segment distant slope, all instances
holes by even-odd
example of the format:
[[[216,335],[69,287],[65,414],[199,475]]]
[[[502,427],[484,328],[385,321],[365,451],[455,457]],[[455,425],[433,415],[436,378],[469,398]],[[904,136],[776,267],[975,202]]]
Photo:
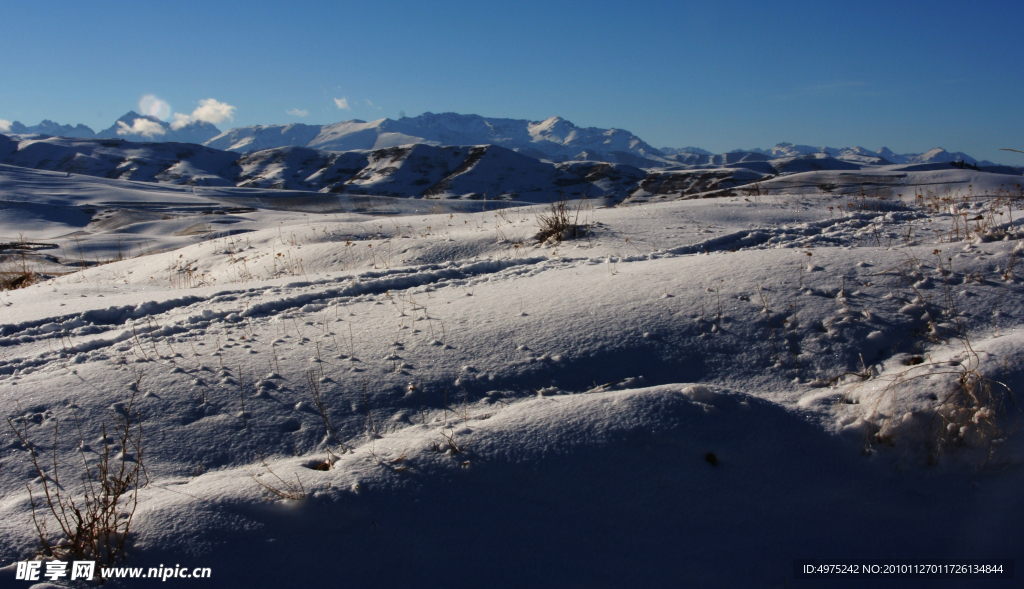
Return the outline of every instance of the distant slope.
[[[232,177],[235,173],[227,169],[237,160],[237,154],[212,149],[189,143],[135,143],[117,139],[100,140],[53,137],[40,139],[26,139],[16,143],[17,150],[3,155],[5,148],[0,144],[0,162],[21,167],[117,179],[176,184],[192,184],[216,186],[233,185]]]
[[[243,156],[235,163],[240,173],[232,179],[236,185],[245,187],[334,192],[344,192],[346,182],[366,167],[369,161],[368,151],[332,152],[298,147],[284,147],[264,150]]]
[[[638,168],[600,162],[570,162],[559,164],[544,162],[498,146],[442,146],[415,144],[375,150],[332,152],[293,147],[265,150],[244,156],[236,163],[243,171],[236,184],[240,186],[313,190],[330,193],[437,199],[478,199],[547,202],[563,194],[570,198],[590,197],[623,200],[648,173]]]
[[[208,140],[204,144],[209,147],[226,151],[240,152],[244,153],[285,146],[305,146],[320,133],[320,126],[314,125],[292,124],[285,125],[255,126],[236,128],[224,132]]]

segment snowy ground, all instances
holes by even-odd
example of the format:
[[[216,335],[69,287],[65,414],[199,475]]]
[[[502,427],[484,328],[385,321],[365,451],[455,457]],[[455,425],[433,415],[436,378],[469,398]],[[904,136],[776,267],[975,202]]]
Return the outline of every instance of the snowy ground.
[[[95,468],[106,427],[115,461],[122,451],[110,430],[128,414],[141,421],[145,480],[131,524],[127,566],[211,567],[215,586],[586,586],[836,586],[836,581],[793,579],[793,558],[1018,558],[1024,555],[1020,415],[1015,399],[1024,388],[1020,227],[1024,200],[1003,185],[1008,177],[978,172],[923,172],[921,185],[902,184],[902,195],[813,190],[793,179],[744,197],[578,208],[587,235],[558,243],[536,244],[538,207],[497,210],[414,201],[341,197],[323,214],[301,192],[256,198],[239,188],[195,195],[188,189],[2,168],[2,240],[9,243],[7,268],[28,264],[52,277],[0,295],[0,410],[36,448],[50,488],[78,497],[84,457]],[[0,567],[32,556],[39,546],[26,484],[44,511],[43,484],[18,436],[5,423],[0,462]],[[922,586],[963,586],[963,581],[927,580]],[[126,465],[140,459],[129,446]]]

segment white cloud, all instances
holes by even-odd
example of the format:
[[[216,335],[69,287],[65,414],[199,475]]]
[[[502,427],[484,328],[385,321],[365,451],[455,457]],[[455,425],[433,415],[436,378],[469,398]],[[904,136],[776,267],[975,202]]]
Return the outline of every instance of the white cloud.
[[[151,138],[158,135],[163,135],[167,132],[164,127],[158,123],[147,119],[139,118],[135,118],[131,127],[122,121],[117,122],[118,127],[116,131],[117,135],[139,135]]]
[[[381,107],[378,106],[373,103],[368,99],[365,100],[365,101],[367,105],[371,108],[378,110],[381,110]]]
[[[172,110],[169,104],[155,95],[150,94],[142,97],[139,102],[139,109],[142,114],[154,117],[165,121],[170,115]]]
[[[11,122],[6,120],[0,119],[0,132],[6,132],[10,131],[12,124]]]
[[[309,115],[309,110],[293,108],[286,111],[286,114],[293,116],[300,117],[305,117]]]
[[[200,100],[200,106],[193,111],[189,116],[181,113],[175,113],[171,128],[175,130],[180,129],[194,122],[204,122],[212,124],[216,124],[226,120],[233,120],[233,115],[236,107],[223,103],[211,98]]]
[[[339,98],[335,98],[333,99],[338,109],[345,110],[352,110],[346,97]]]

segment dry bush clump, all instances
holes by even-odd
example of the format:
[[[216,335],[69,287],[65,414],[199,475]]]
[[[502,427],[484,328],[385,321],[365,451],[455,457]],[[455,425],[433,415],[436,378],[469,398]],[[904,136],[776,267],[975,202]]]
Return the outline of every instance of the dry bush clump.
[[[564,240],[585,236],[588,232],[588,224],[579,224],[579,216],[585,199],[581,200],[574,210],[569,204],[567,197],[563,195],[556,201],[552,201],[547,209],[537,214],[537,222],[540,230],[535,237],[538,243],[558,243]]]
[[[991,379],[978,372],[975,355],[972,359],[972,365],[963,367],[957,376],[955,385],[949,393],[941,400],[931,424],[934,430],[933,437],[933,447],[936,454],[943,452],[954,446],[965,445],[975,447],[990,446],[994,440],[1001,439],[1004,433],[996,420],[1006,411],[1003,399],[1011,393],[1009,387],[1003,383]],[[1008,394],[999,395],[1000,390]]]
[[[909,443],[919,445],[925,451],[927,464],[935,464],[941,456],[960,449],[982,450],[981,466],[987,463],[996,448],[1010,432],[1012,421],[1010,415],[1015,404],[1012,391],[1006,384],[988,377],[980,371],[980,358],[967,342],[967,358],[958,362],[944,362],[932,361],[915,363],[892,378],[872,405],[871,414],[877,416],[882,415],[882,404],[888,404],[885,416],[867,431],[866,445],[896,446]],[[938,379],[943,383],[934,385],[939,392],[930,396],[935,402],[932,410],[913,412],[902,407],[905,401],[900,394],[906,392],[907,386],[916,381],[931,381]]]
[[[70,481],[61,480],[57,444],[60,422],[54,421],[54,441],[51,461],[43,458],[29,438],[28,421],[23,419],[21,429],[9,418],[8,423],[18,439],[28,450],[30,460],[43,490],[43,498],[37,497],[28,486],[32,518],[40,544],[37,556],[67,560],[92,560],[107,567],[125,558],[125,547],[138,502],[138,491],[148,480],[143,462],[143,453],[141,417],[135,408],[135,394],[114,417],[112,436],[108,434],[106,424],[101,426],[101,450],[93,452],[85,442],[78,426],[78,451],[82,460],[79,494],[72,493]],[[54,521],[59,530],[53,531],[48,527]]]
[[[0,256],[0,290],[12,290],[29,286],[38,281],[40,277],[31,267],[28,261],[28,257],[23,252],[19,257]]]

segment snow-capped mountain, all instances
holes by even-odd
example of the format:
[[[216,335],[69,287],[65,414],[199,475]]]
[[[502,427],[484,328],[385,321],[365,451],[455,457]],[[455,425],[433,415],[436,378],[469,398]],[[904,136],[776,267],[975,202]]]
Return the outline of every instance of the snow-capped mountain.
[[[691,154],[702,155],[714,155],[713,153],[698,147],[689,146],[680,148],[662,147],[658,149],[665,155],[687,155]]]
[[[16,120],[11,124],[9,132],[13,134],[42,134],[54,136],[71,137],[91,138],[95,136],[95,132],[89,127],[79,123],[77,126],[63,125],[47,119],[44,119],[39,125],[31,126],[27,126]]]
[[[538,122],[515,119],[490,118],[474,115],[424,113],[416,117],[405,117],[395,120],[385,118],[375,121],[350,120],[330,125],[279,125],[246,127],[231,129],[206,142],[207,146],[231,151],[242,152],[291,145],[338,151],[362,149],[380,149],[416,143],[431,145],[496,145],[540,159],[568,161],[585,152],[599,157],[614,152],[622,152],[645,158],[661,157],[662,153],[628,131],[616,129],[581,128],[560,117],[554,117]]]
[[[755,153],[765,155],[772,159],[824,154],[843,160],[882,165],[889,163],[896,164],[921,164],[959,162],[974,165],[994,166],[998,164],[985,160],[979,161],[962,152],[949,152],[942,148],[938,147],[923,153],[897,154],[885,146],[873,152],[860,146],[854,147],[835,148],[826,146],[820,147],[787,143],[783,142],[767,150],[758,148],[746,150],[734,150],[729,153]],[[694,148],[683,148],[669,155],[693,153]]]
[[[138,142],[175,142],[200,144],[220,134],[219,129],[211,123],[200,121],[192,121],[184,125],[177,125],[163,121],[158,118],[130,111],[121,117],[110,127],[96,134],[96,138],[118,138]]]
[[[913,157],[916,161],[912,163],[943,163],[957,161],[962,161],[968,164],[994,165],[991,162],[985,161],[980,162],[968,155],[961,152],[948,152],[941,148],[935,148],[924,153]]]
[[[305,147],[320,133],[321,125],[291,124],[287,125],[255,126],[235,128],[221,133],[205,142],[206,146],[216,149],[245,153],[285,146],[296,146]]]
[[[12,122],[7,133],[14,135],[45,135],[55,137],[117,139],[140,142],[176,142],[201,144],[221,133],[217,127],[210,123],[199,121],[191,121],[186,124],[180,125],[169,123],[148,115],[140,115],[132,110],[121,117],[109,128],[97,132],[82,123],[75,126],[63,125],[47,119],[42,121],[39,125],[27,126],[18,121]]]
[[[44,119],[39,125],[27,126],[17,121],[13,122],[7,132],[13,135],[44,135],[64,137],[120,139],[135,142],[168,142],[197,143],[219,150],[245,153],[290,146],[332,151],[374,150],[416,144],[440,146],[497,145],[534,158],[557,162],[586,161],[617,163],[643,168],[683,165],[690,166],[728,165],[739,161],[752,170],[752,162],[825,154],[837,160],[869,165],[904,164],[931,164],[955,162],[984,166],[997,166],[986,160],[980,161],[962,152],[950,152],[938,147],[923,153],[898,154],[886,147],[873,151],[859,146],[839,148],[796,144],[782,142],[770,148],[735,149],[725,154],[716,154],[695,146],[654,148],[628,131],[619,129],[583,128],[557,116],[541,121],[497,118],[451,113],[428,113],[394,120],[386,118],[368,122],[356,119],[327,125],[288,124],[239,127],[222,132],[214,125],[206,122],[172,123],[130,111],[108,128],[96,133],[85,125],[63,125]]]

